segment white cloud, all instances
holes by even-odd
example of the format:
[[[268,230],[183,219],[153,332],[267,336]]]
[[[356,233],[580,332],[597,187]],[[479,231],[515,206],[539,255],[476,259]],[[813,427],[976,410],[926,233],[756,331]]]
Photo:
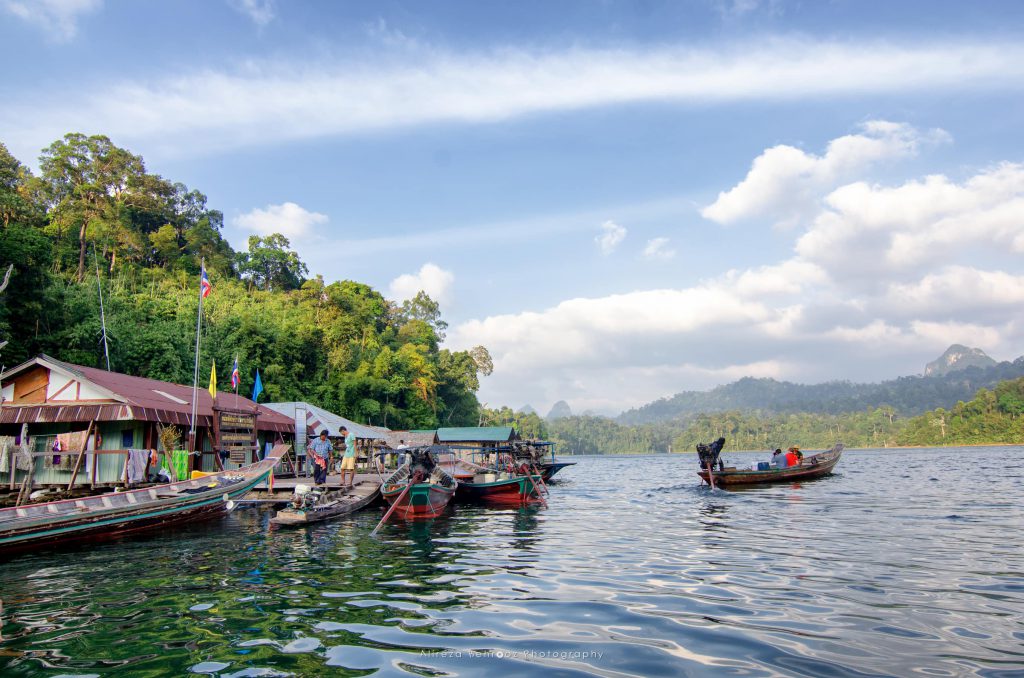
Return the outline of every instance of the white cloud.
[[[275,0],[229,0],[229,5],[237,11],[245,15],[254,22],[257,26],[262,27],[268,24],[275,18],[276,6]]]
[[[103,0],[1,0],[0,7],[23,20],[35,24],[44,30],[47,37],[57,42],[68,41],[76,36],[78,28],[77,21],[80,16],[97,10],[103,5]]]
[[[294,202],[286,202],[279,205],[269,205],[265,208],[256,208],[235,218],[233,223],[239,228],[264,235],[279,233],[294,241],[309,235],[314,226],[328,223],[328,217],[324,214],[308,211]]]
[[[796,251],[802,258],[832,270],[836,277],[860,277],[880,282],[953,263],[969,251],[1024,253],[1024,165],[1005,163],[979,173],[959,184],[943,176],[931,176],[891,188],[859,182],[838,188],[825,199],[827,205],[796,243]]]
[[[763,298],[776,295],[797,295],[809,286],[814,287],[827,283],[828,277],[825,271],[815,264],[795,258],[776,265],[770,265],[742,271],[730,271],[725,274],[725,279],[729,281],[736,293],[744,297],[752,297]]]
[[[411,299],[420,291],[424,291],[435,301],[442,305],[449,304],[452,300],[453,285],[455,278],[453,273],[429,262],[422,266],[417,274],[402,274],[390,282],[389,290],[392,298],[399,301]]]
[[[541,311],[494,316],[462,323],[450,333],[450,343],[459,349],[483,343],[492,353],[496,372],[482,384],[482,398],[492,403],[569,401],[575,409],[613,411],[685,390],[706,388],[750,374],[812,383],[835,379],[873,381],[916,372],[953,342],[980,347],[998,359],[1018,357],[1024,344],[1024,324],[1015,319],[1024,299],[1024,274],[998,269],[1014,265],[1024,248],[1024,164],[1005,163],[983,169],[957,182],[939,174],[888,186],[863,179],[837,188],[826,181],[807,194],[818,207],[802,233],[793,235],[793,251],[785,260],[733,270],[691,286],[564,301]],[[862,159],[884,157],[886,151],[844,137],[831,143],[824,157],[828,173],[845,166],[868,167]],[[869,141],[898,133],[903,140],[921,138],[911,131],[886,129],[882,123],[869,123],[864,134]]]
[[[972,346],[999,346],[1005,343],[1006,331],[1010,325],[993,326],[959,322],[954,320],[943,322],[937,322],[915,321],[911,323],[912,330],[923,340],[936,349],[943,350],[953,343],[966,343]],[[963,340],[968,337],[968,341]]]
[[[526,50],[498,49],[487,52],[454,52],[428,48],[404,48],[371,64],[349,59],[289,64],[280,60],[246,63],[234,71],[213,69],[98,85],[88,82],[79,93],[62,90],[59,95],[26,93],[0,107],[0,128],[16,141],[15,156],[28,158],[68,130],[101,131],[125,144],[145,143],[148,157],[159,151],[168,154],[316,137],[351,134],[447,121],[488,123],[530,114],[648,101],[673,101],[689,106],[730,101],[796,99],[843,95],[971,88],[1003,90],[1024,81],[1024,44],[1017,42],[944,42],[931,44],[841,43],[800,40],[775,40],[712,50],[687,48]],[[870,141],[893,136],[883,130],[867,130],[861,135]]]
[[[652,239],[648,240],[643,252],[644,257],[648,259],[666,261],[676,257],[676,251],[668,246],[670,240],[665,237],[657,237]]]
[[[723,224],[728,224],[758,216],[768,216],[790,226],[815,211],[822,193],[880,161],[914,154],[923,139],[935,141],[949,139],[945,132],[935,130],[923,135],[909,125],[884,121],[871,121],[862,125],[862,133],[840,137],[831,141],[823,155],[817,156],[788,145],[780,145],[767,149],[753,163],[746,177],[729,191],[720,193],[716,201],[702,210],[703,217]]]
[[[953,265],[925,275],[908,283],[893,283],[886,293],[889,311],[907,316],[927,317],[955,315],[962,317],[968,317],[986,310],[999,319],[1012,315],[1024,304],[1024,275],[1014,275],[1001,271],[987,271],[961,265]]]
[[[607,256],[614,252],[627,235],[627,229],[608,219],[601,226],[602,234],[594,238],[603,255]]]

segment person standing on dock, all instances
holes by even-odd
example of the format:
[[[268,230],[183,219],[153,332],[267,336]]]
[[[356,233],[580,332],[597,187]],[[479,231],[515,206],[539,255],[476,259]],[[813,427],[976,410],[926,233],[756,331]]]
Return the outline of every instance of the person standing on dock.
[[[346,427],[341,427],[340,432],[344,439],[345,447],[342,459],[341,474],[341,485],[344,487],[353,487],[356,473],[355,469],[356,459],[356,443],[354,434],[350,434]],[[348,483],[346,483],[346,477],[350,474]]]
[[[320,432],[319,438],[313,441],[309,447],[311,461],[313,466],[314,476],[314,483],[319,486],[326,483],[328,469],[333,446],[327,437],[328,431],[325,429]]]

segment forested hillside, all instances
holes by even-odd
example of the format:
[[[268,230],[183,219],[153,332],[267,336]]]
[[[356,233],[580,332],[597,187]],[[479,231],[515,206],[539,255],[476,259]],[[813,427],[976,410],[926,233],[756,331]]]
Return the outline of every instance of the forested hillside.
[[[480,375],[493,369],[485,347],[456,353],[439,347],[446,327],[435,302],[423,294],[398,306],[361,282],[307,279],[307,269],[284,236],[250,237],[246,252],[235,252],[222,235],[223,217],[199,191],[148,172],[142,158],[114,145],[107,137],[70,134],[42,151],[37,178],[0,143],[0,276],[13,263],[9,286],[0,298],[0,343],[7,339],[0,360],[9,367],[41,352],[74,363],[103,367],[98,287],[103,290],[112,370],[182,383],[192,383],[200,263],[203,259],[214,291],[204,300],[203,355],[200,370],[205,384],[215,358],[223,389],[236,354],[241,368],[243,393],[248,393],[258,367],[265,389],[263,400],[304,399],[358,420],[394,428],[427,428],[442,425],[476,425],[481,414],[476,397]]]
[[[697,444],[724,436],[727,440],[726,450],[768,450],[795,444],[808,449],[824,449],[839,441],[851,448],[866,447],[929,446],[983,444],[1024,444],[1024,377],[998,383],[992,389],[980,388],[969,401],[959,401],[950,408],[938,408],[913,418],[903,418],[890,407],[835,415],[802,413],[774,414],[737,410],[697,415],[684,424],[660,422],[655,424],[626,425],[601,417],[570,417],[547,423],[547,430],[560,452],[582,454],[692,452]]]
[[[685,422],[699,414],[732,411],[757,411],[767,414],[807,413],[833,415],[883,408],[890,408],[903,417],[913,416],[938,407],[951,407],[959,401],[972,398],[979,387],[991,388],[1001,381],[1024,376],[1024,356],[1012,362],[1002,362],[986,367],[971,366],[957,371],[933,376],[909,376],[874,384],[863,384],[841,381],[810,385],[781,382],[773,379],[748,377],[704,392],[686,391],[625,412],[617,418],[622,424],[639,424],[670,421]]]

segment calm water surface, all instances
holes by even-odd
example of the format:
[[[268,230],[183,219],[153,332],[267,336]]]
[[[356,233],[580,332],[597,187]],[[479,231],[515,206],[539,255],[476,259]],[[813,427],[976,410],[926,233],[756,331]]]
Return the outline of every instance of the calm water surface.
[[[0,595],[3,605],[0,675],[154,675],[215,674],[221,676],[411,675],[794,676],[1024,676],[1024,448],[1001,448],[847,452],[832,478],[729,492],[700,486],[693,455],[582,459],[561,474],[547,508],[492,510],[460,506],[432,523],[390,525],[369,537],[381,509],[305,529],[268,530],[269,511],[243,510],[219,520],[153,537],[17,557],[0,564]],[[729,462],[750,463],[756,455],[725,453]]]

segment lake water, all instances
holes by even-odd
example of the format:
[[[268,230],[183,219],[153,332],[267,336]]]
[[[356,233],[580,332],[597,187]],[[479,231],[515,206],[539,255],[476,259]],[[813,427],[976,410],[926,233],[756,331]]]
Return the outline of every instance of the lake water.
[[[191,672],[228,676],[407,675],[796,676],[1024,676],[1024,448],[998,448],[847,451],[833,476],[821,480],[733,491],[711,490],[698,484],[695,455],[580,458],[560,475],[547,508],[496,510],[461,506],[431,523],[390,525],[369,537],[382,509],[302,529],[270,530],[267,511],[241,510],[219,520],[153,537],[26,555],[0,563],[0,595],[3,605],[0,675],[184,675]],[[757,456],[725,452],[727,462],[750,463]]]

